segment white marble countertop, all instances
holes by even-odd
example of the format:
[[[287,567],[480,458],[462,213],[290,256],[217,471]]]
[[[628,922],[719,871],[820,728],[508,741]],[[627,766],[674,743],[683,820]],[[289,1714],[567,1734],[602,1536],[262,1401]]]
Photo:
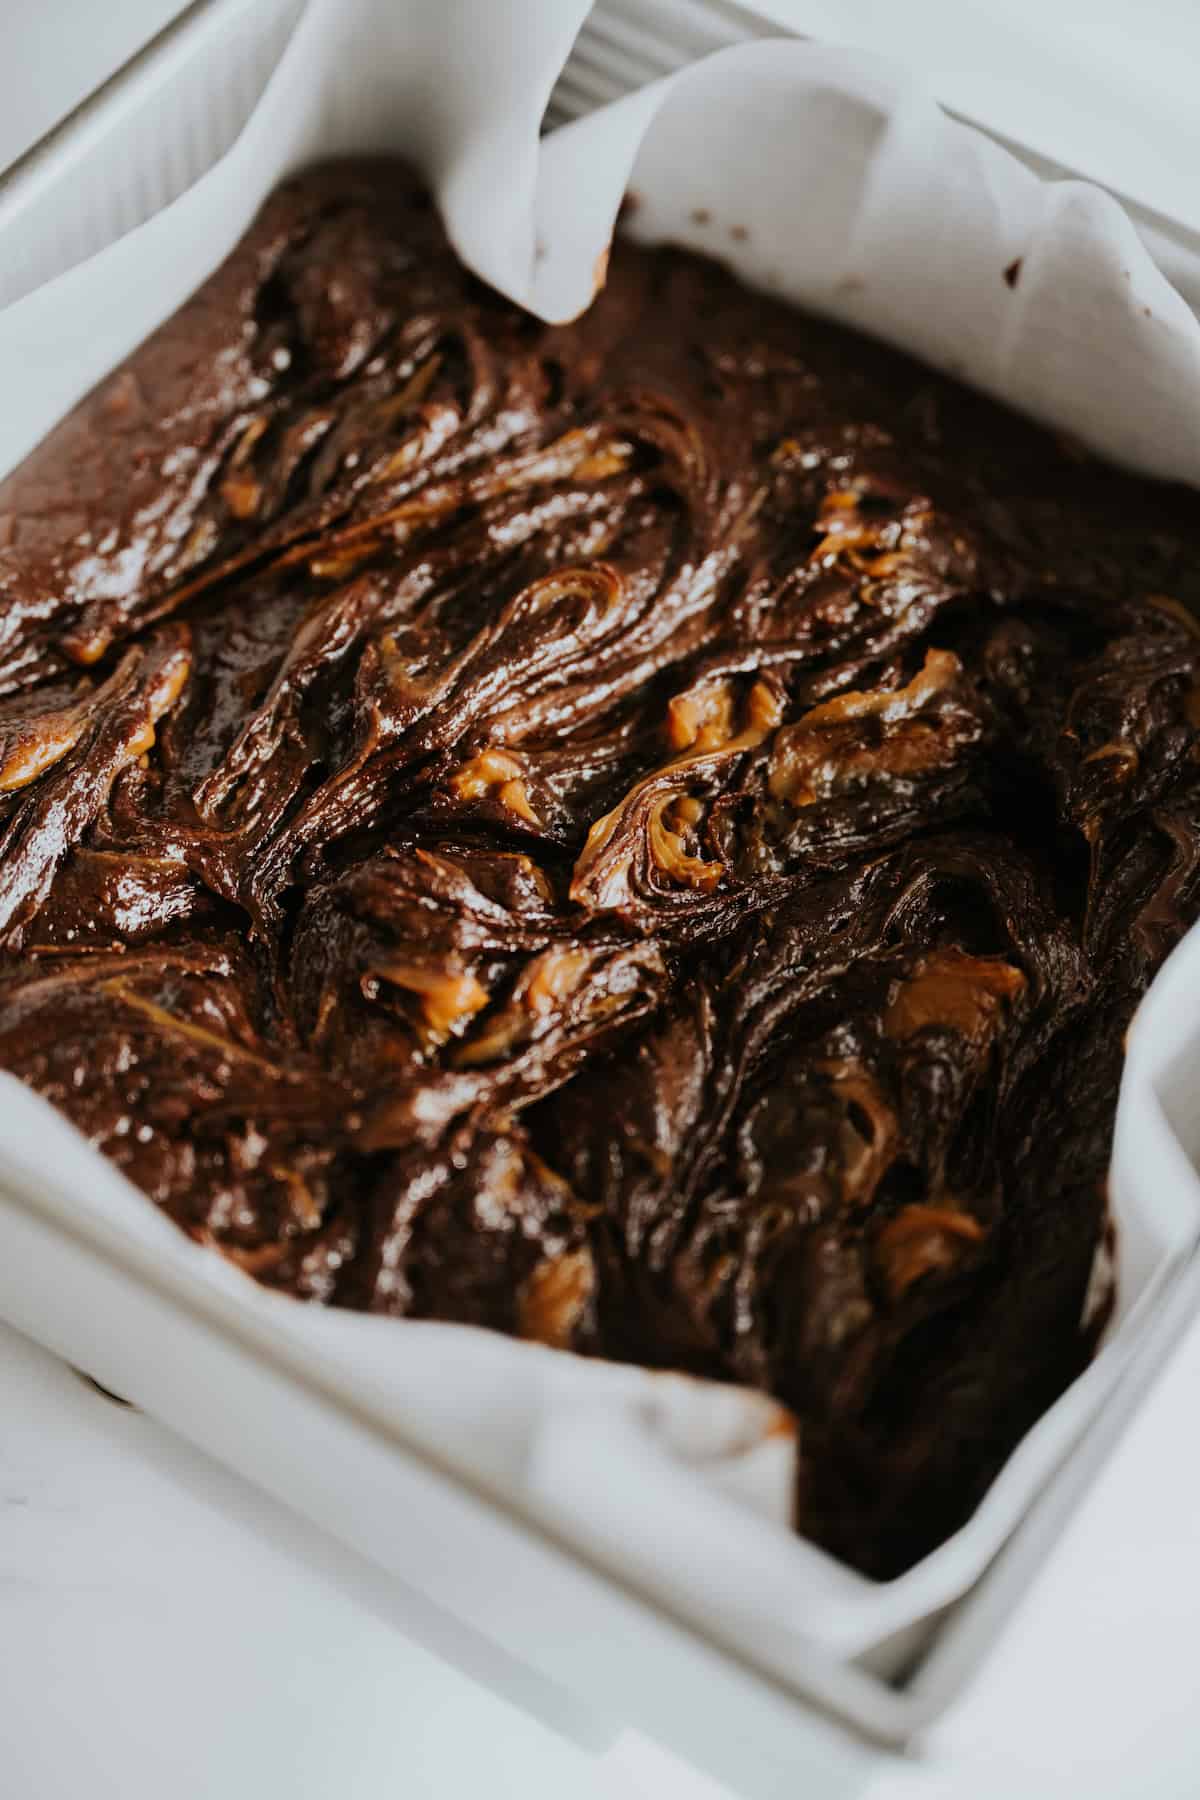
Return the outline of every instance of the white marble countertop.
[[[105,1399],[59,1362],[0,1325],[0,1794],[10,1800],[366,1800],[483,1794],[497,1799],[718,1800],[729,1792],[647,1740],[568,1706],[557,1711],[471,1634],[140,1414]],[[1004,1800],[1087,1795],[1089,1800],[1176,1800],[1200,1790],[1200,1712],[1193,1650],[1200,1618],[1200,1436],[1187,1429],[1200,1376],[1200,1327],[1193,1328],[979,1677],[918,1753],[907,1760],[836,1744],[820,1774],[789,1788],[789,1800]]]

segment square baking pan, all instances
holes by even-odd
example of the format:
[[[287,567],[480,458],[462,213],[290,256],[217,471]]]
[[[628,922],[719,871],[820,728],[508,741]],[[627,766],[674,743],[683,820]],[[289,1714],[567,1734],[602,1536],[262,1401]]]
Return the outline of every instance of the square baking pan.
[[[1133,1035],[1114,1156],[1113,1189],[1144,1209],[1146,1269],[1164,1261],[1126,1356],[1082,1380],[1056,1411],[1071,1424],[1039,1462],[1035,1431],[1019,1453],[1033,1469],[1028,1496],[969,1582],[931,1590],[919,1621],[900,1612],[864,1646],[801,1630],[782,1648],[725,1606],[684,1614],[643,1566],[615,1566],[602,1538],[571,1535],[499,1479],[474,1478],[431,1429],[411,1432],[388,1397],[341,1362],[315,1360],[282,1311],[200,1266],[208,1260],[155,1214],[135,1238],[122,1228],[120,1179],[33,1098],[6,1080],[0,1147],[0,1313],[406,1579],[552,1681],[659,1735],[744,1787],[753,1761],[795,1773],[822,1741],[821,1710],[881,1742],[904,1743],[965,1681],[1052,1544],[1063,1520],[1195,1306],[1197,1275],[1153,1195],[1178,1194],[1198,1218],[1196,1175],[1183,1144],[1190,1112],[1187,1064],[1200,1045],[1178,996],[1198,987],[1200,942],[1193,933],[1143,1011]],[[0,188],[0,264],[12,303],[160,214],[241,138],[279,59],[314,12],[292,0],[211,0],[188,15]],[[114,308],[83,320],[71,354],[37,366],[34,400],[16,398],[1,429],[0,467],[11,467],[51,421],[195,286],[218,257],[202,245],[192,266],[157,259],[148,240],[142,312]],[[739,8],[665,8],[688,28],[652,37],[664,67],[625,41],[626,65],[616,74],[603,8],[585,32],[555,95],[559,117],[637,86],[637,74],[665,74],[680,58],[759,29]],[[347,113],[376,110],[367,138],[412,147],[392,119],[386,86],[363,94],[361,60],[340,63],[321,104],[331,142],[344,148]],[[1189,233],[1144,212],[1138,226],[1181,290],[1200,277]],[[314,62],[353,55],[344,20],[310,47]],[[568,19],[546,53],[545,97],[569,45]],[[387,54],[404,46],[395,18]]]

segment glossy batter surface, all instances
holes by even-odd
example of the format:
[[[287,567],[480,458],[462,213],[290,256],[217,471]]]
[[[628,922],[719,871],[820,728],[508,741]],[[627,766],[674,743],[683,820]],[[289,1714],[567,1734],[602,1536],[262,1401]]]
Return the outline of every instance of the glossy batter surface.
[[[0,487],[0,1061],[53,1101],[183,1228],[257,1277],[312,1302],[474,1322],[572,1349],[752,1383],[782,1397],[799,1419],[798,1527],[868,1572],[896,1572],[963,1520],[1020,1434],[1087,1361],[1105,1298],[1090,1275],[1105,1232],[1104,1178],[1126,1023],[1161,959],[1199,910],[1200,500],[1116,474],[902,357],[747,292],[713,263],[619,244],[604,293],[577,325],[545,329],[465,274],[410,175],[387,164],[315,171],[279,193],[223,270]]]

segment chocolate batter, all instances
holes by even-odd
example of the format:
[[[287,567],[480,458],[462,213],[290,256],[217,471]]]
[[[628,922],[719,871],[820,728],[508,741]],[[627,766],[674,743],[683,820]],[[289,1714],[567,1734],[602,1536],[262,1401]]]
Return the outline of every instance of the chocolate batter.
[[[319,169],[279,192],[223,269],[0,488],[0,1061],[46,1096],[187,1232],[265,1282],[311,1302],[478,1323],[575,1350],[749,1383],[781,1397],[799,1419],[798,1528],[873,1575],[896,1573],[963,1521],[1020,1435],[1087,1362],[1106,1298],[1092,1270],[1106,1233],[1104,1182],[1125,1028],[1156,967],[1200,909],[1200,509],[1196,496],[1127,478],[897,354],[757,296],[696,256],[618,246],[605,291],[577,325],[547,329],[487,291],[457,264],[427,198],[398,164]]]

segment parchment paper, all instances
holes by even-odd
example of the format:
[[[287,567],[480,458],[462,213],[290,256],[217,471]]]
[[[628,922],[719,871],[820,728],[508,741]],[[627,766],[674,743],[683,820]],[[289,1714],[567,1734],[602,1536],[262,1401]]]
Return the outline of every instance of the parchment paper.
[[[430,173],[459,253],[485,278],[548,319],[567,319],[589,303],[625,189],[636,190],[635,231],[717,252],[754,283],[874,332],[995,393],[1131,467],[1200,484],[1200,325],[1157,269],[1115,202],[1080,183],[1045,184],[877,59],[801,43],[757,43],[724,52],[540,140],[541,114],[587,6],[564,0],[309,0],[274,74],[233,144],[214,165],[174,138],[169,108],[130,124],[108,174],[113,191],[138,178],[124,151],[193,158],[195,180],[170,206],[0,315],[0,468],[11,467],[78,396],[171,312],[222,259],[283,175],[323,155],[387,148],[416,157]],[[791,1533],[787,1521],[796,1445],[790,1422],[769,1400],[734,1389],[589,1361],[467,1328],[324,1313],[271,1294],[183,1237],[49,1108],[7,1077],[0,1079],[0,1181],[41,1188],[60,1217],[84,1222],[159,1285],[223,1318],[249,1345],[312,1370],[355,1405],[534,1516],[685,1616],[789,1677],[812,1644],[851,1658],[930,1615],[969,1586],[1082,1431],[1136,1349],[1148,1315],[1198,1237],[1198,1185],[1154,1100],[1150,1055],[1124,1085],[1114,1197],[1119,1226],[1120,1306],[1096,1363],[1024,1440],[966,1528],[901,1579],[871,1584]],[[1197,939],[1155,985],[1157,1015],[1179,1017],[1196,987]],[[208,57],[203,75],[219,105],[221,58]],[[43,228],[60,229],[49,183]]]

